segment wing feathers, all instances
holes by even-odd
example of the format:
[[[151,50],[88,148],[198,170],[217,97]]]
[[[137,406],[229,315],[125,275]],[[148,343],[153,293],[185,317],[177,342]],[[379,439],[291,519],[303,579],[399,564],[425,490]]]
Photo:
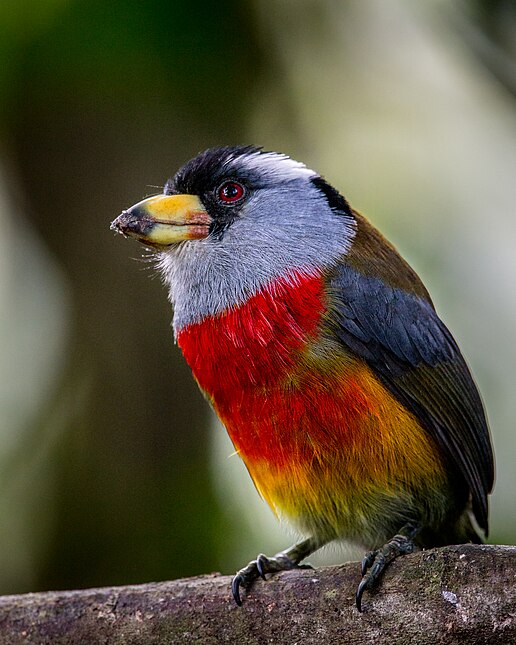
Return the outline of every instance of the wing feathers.
[[[335,309],[335,332],[347,349],[366,362],[384,384],[406,408],[416,415],[466,481],[472,493],[473,507],[479,525],[487,531],[487,494],[491,490],[494,476],[493,459],[486,419],[479,395],[470,373],[454,339],[437,315],[430,301],[422,297],[391,286],[376,278],[364,275],[350,266],[341,263],[329,281],[329,291],[338,303]]]

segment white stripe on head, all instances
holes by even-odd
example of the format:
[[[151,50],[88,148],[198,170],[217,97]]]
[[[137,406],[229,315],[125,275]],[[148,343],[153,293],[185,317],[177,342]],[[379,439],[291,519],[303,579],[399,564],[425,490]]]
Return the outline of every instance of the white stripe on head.
[[[281,180],[286,181],[304,178],[309,179],[317,174],[302,163],[294,160],[285,154],[273,152],[262,152],[257,150],[245,155],[237,155],[227,160],[224,165],[230,169],[233,163],[236,163],[239,169],[259,172],[265,179],[272,178],[276,181]]]

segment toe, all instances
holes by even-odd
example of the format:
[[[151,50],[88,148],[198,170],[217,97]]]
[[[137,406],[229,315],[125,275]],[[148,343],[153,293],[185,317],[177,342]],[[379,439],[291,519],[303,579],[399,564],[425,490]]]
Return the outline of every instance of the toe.
[[[257,571],[261,579],[266,580],[266,573],[270,572],[270,560],[265,555],[261,554],[257,557],[256,564]]]

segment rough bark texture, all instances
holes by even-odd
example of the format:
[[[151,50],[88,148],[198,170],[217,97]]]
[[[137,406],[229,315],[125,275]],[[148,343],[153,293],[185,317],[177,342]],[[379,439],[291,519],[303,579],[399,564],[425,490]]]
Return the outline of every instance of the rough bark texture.
[[[516,547],[462,545],[416,553],[399,559],[389,567],[378,590],[364,595],[364,614],[359,614],[354,606],[354,595],[360,576],[357,562],[315,570],[301,570],[278,574],[267,582],[257,581],[239,609],[230,598],[230,577],[215,574],[169,582],[133,586],[0,597],[0,643],[14,645],[20,643],[79,644],[102,643],[116,644],[181,643],[237,643],[241,645],[249,643],[377,643],[426,644],[447,643],[516,643]]]

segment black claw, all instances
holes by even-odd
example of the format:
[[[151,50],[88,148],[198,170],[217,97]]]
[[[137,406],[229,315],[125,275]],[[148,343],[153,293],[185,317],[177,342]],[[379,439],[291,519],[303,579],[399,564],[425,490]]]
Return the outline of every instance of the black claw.
[[[234,600],[238,606],[242,606],[242,602],[240,594],[240,586],[242,583],[242,577],[239,575],[237,575],[233,578],[231,587],[232,593]]]
[[[270,564],[269,559],[264,555],[262,554],[257,557],[256,564],[257,570],[260,577],[265,581],[266,579],[266,574],[269,570],[268,568]]]
[[[362,597],[364,592],[368,586],[370,579],[368,578],[363,578],[358,587],[356,594],[356,606],[358,611],[362,614]]]
[[[366,554],[363,559],[361,565],[361,575],[364,576],[373,563],[378,553],[378,550],[374,550],[376,551],[371,551]]]
[[[377,580],[382,573],[388,563],[388,562],[384,554],[380,553],[377,557],[372,567],[368,577],[372,581]]]

